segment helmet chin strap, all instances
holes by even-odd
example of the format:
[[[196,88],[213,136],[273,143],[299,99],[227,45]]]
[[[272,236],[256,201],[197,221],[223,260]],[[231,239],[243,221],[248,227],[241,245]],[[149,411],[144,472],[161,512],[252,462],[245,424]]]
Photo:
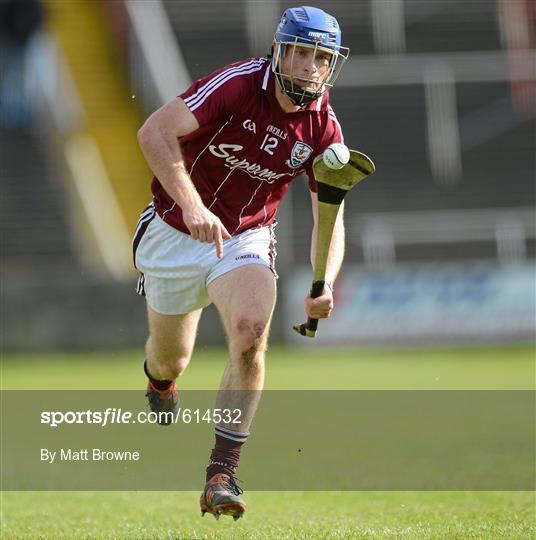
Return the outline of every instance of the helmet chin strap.
[[[319,93],[300,86],[295,83],[293,84],[287,79],[282,78],[281,76],[277,76],[280,87],[283,92],[291,101],[294,105],[303,106],[308,104],[320,97]]]

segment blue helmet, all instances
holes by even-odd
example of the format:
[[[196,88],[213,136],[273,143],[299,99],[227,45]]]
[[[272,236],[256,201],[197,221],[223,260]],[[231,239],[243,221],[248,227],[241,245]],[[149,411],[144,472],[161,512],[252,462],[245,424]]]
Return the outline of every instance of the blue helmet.
[[[304,6],[287,9],[283,14],[274,36],[275,47],[272,59],[272,68],[281,89],[296,105],[304,105],[320,97],[332,86],[349,54],[349,49],[341,46],[341,33],[339,25],[335,18],[322,10],[314,7]],[[293,55],[296,47],[306,47],[314,49],[314,55],[329,53],[329,69],[327,74],[320,84],[312,79],[297,83],[291,73],[281,73],[281,60],[285,56],[288,45],[292,46]],[[309,83],[313,88],[303,85]]]

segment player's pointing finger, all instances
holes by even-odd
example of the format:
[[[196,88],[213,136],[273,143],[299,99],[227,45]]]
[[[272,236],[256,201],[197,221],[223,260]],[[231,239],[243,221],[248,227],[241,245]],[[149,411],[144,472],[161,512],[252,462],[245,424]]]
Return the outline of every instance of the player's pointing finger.
[[[216,245],[217,256],[220,258],[223,257],[223,240],[232,238],[231,235],[220,221],[214,229],[214,241]]]
[[[222,233],[219,227],[216,227],[216,228],[214,232],[214,240],[216,247],[216,251],[218,259],[223,257],[223,244]]]

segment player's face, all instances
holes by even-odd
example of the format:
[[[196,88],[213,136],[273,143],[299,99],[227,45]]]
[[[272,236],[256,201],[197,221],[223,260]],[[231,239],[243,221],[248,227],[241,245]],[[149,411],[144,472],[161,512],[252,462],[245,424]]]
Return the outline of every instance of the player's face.
[[[281,72],[283,76],[293,79],[294,83],[311,90],[319,90],[329,73],[329,69],[332,55],[325,51],[309,47],[287,45],[285,49],[285,54],[281,61]]]

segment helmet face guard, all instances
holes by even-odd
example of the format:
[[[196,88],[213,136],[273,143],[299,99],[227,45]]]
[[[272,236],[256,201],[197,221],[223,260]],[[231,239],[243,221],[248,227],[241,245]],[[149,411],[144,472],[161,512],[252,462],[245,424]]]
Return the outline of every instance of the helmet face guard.
[[[274,37],[274,48],[272,60],[272,69],[282,92],[286,94],[295,105],[303,106],[319,98],[332,87],[349,55],[349,49],[340,45],[341,33],[336,19],[319,9],[310,7],[291,8],[285,11]],[[312,50],[312,63],[321,54],[329,54],[329,65],[326,75],[320,80],[299,78],[299,83],[293,73],[293,69],[296,51],[298,47],[304,47]],[[282,72],[282,60],[291,54],[287,64],[289,73]]]

